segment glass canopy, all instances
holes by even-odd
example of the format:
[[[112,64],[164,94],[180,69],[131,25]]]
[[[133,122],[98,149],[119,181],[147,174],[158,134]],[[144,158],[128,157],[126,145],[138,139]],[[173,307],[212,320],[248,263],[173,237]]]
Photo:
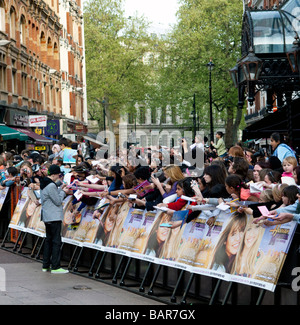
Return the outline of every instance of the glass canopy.
[[[251,18],[253,30],[253,42],[254,52],[257,54],[280,53],[285,53],[291,49],[293,45],[295,34],[296,31],[300,37],[300,0],[293,0],[288,2],[278,10],[268,10],[250,11],[249,13]]]

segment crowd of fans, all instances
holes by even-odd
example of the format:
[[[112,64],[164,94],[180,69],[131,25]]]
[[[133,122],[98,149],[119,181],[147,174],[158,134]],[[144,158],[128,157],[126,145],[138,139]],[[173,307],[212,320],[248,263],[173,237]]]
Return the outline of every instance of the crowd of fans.
[[[154,210],[158,208],[167,208],[168,215],[182,209],[189,209],[187,223],[196,218],[207,204],[217,205],[223,202],[237,209],[241,213],[250,209],[256,222],[268,225],[300,220],[300,209],[298,210],[298,193],[300,182],[300,166],[294,151],[280,140],[279,134],[271,134],[271,143],[273,154],[268,155],[263,151],[254,151],[239,144],[224,150],[223,133],[217,132],[217,142],[206,146],[200,136],[196,137],[193,144],[189,145],[185,139],[182,140],[179,148],[140,148],[128,145],[111,155],[107,153],[99,157],[96,153],[92,157],[82,137],[76,144],[65,138],[52,146],[50,153],[24,150],[19,154],[15,152],[2,152],[0,156],[0,189],[15,185],[40,190],[40,180],[47,176],[49,167],[54,164],[60,167],[61,174],[57,186],[67,188],[68,195],[73,195],[74,203],[81,201],[80,209],[87,205],[93,205],[101,198],[105,198],[107,203],[112,204],[128,200],[131,205],[141,209]],[[64,163],[64,152],[65,148],[76,148],[75,164]],[[270,211],[270,216],[261,216],[258,206],[265,205]],[[203,170],[195,163],[195,159],[203,159]],[[94,217],[99,217],[102,211],[95,209]],[[213,224],[216,216],[212,215],[208,224]]]

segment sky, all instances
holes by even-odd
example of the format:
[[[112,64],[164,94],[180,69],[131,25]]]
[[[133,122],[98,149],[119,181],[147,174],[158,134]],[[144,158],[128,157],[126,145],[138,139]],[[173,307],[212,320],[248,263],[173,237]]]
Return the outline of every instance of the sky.
[[[124,6],[126,16],[133,16],[137,13],[138,16],[145,16],[149,22],[153,23],[150,31],[158,34],[164,34],[168,29],[170,24],[176,24],[176,13],[179,7],[178,0],[125,0],[125,8]]]

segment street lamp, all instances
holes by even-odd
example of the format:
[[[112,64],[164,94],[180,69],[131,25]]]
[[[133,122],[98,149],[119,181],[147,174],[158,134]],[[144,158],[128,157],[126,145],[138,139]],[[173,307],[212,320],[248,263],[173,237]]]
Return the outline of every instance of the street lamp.
[[[253,10],[245,10],[243,19],[242,42],[242,58],[238,63],[237,75],[233,67],[230,71],[234,84],[238,83],[239,99],[239,107],[242,108],[243,100],[247,95],[249,104],[253,106],[255,91],[265,91],[267,95],[266,112],[273,112],[273,104],[275,96],[277,97],[277,105],[281,108],[285,105],[287,116],[287,132],[292,143],[293,141],[292,95],[295,92],[300,92],[299,71],[300,73],[300,44],[297,32],[292,48],[288,51],[291,34],[294,28],[289,20],[284,18],[285,14],[282,14],[282,7],[278,10],[269,10],[265,11]],[[276,21],[277,25],[272,25],[271,31],[263,27],[267,26],[267,21]],[[274,35],[279,32],[279,25],[281,33],[277,40],[272,39],[270,35]],[[254,49],[257,54],[259,58],[254,54]],[[266,128],[265,132],[269,132]],[[263,44],[260,42],[264,40]]]
[[[240,62],[240,64],[244,77],[247,82],[248,92],[248,101],[252,107],[254,101],[255,91],[255,83],[258,81],[262,67],[262,60],[255,56],[254,52],[252,47],[250,47],[248,55]]]
[[[210,106],[210,141],[214,141],[213,121],[212,103],[212,83],[211,74],[214,67],[215,66],[211,58],[210,61],[207,65],[207,66],[209,73],[209,88]]]
[[[257,81],[260,75],[261,70],[262,66],[262,60],[255,56],[255,54],[252,47],[250,47],[248,55],[242,60],[240,64],[241,64],[244,74],[246,80],[249,81]]]

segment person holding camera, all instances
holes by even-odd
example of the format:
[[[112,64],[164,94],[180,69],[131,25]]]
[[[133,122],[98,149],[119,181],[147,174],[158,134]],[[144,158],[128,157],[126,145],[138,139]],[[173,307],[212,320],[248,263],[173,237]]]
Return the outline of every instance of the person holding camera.
[[[31,163],[27,161],[25,161],[21,164],[20,169],[20,182],[21,186],[26,187],[28,187],[31,182],[31,178],[33,175]]]

